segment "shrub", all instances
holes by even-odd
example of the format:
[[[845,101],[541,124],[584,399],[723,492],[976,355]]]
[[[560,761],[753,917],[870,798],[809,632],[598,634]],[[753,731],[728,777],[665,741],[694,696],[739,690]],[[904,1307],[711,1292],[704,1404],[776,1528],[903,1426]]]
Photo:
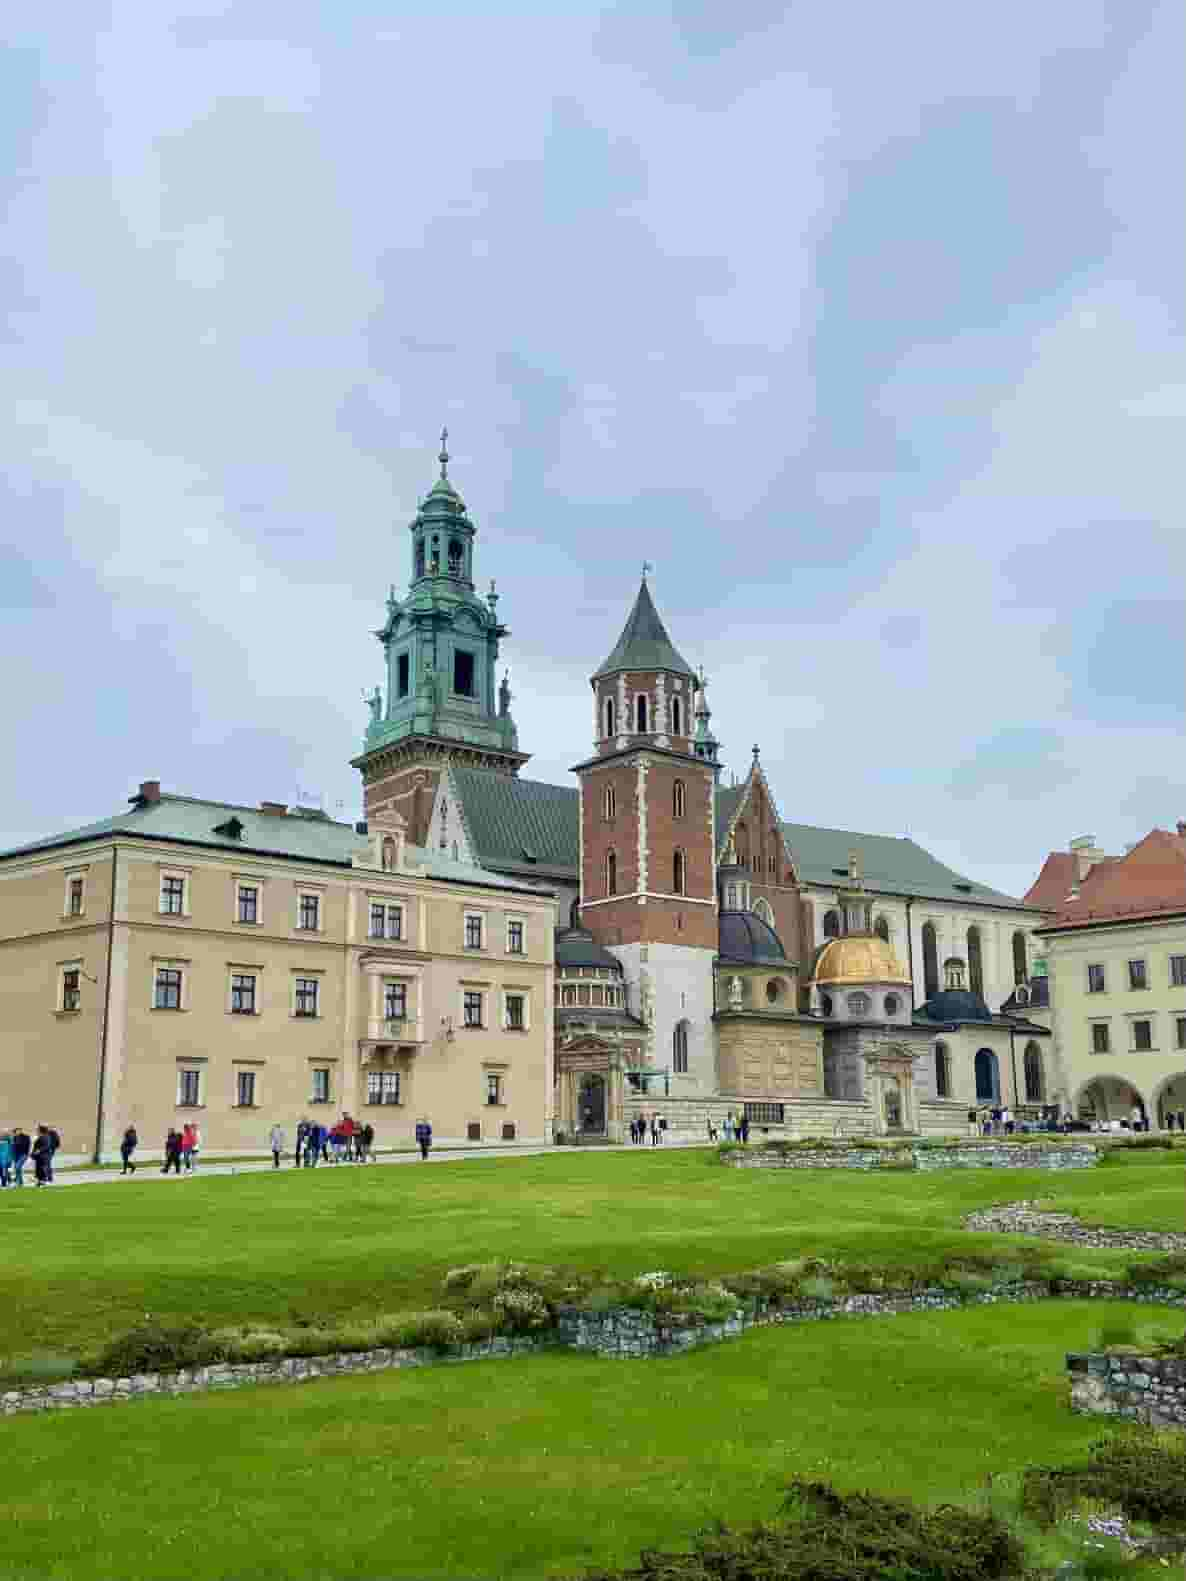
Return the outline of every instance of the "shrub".
[[[1022,1512],[1048,1527],[1083,1500],[1098,1500],[1121,1509],[1128,1519],[1179,1527],[1186,1522],[1186,1441],[1179,1435],[1144,1428],[1116,1437],[1101,1439],[1089,1447],[1087,1464],[1058,1467],[1032,1467],[1022,1477],[1021,1504]]]
[[[100,1376],[119,1377],[201,1367],[225,1359],[225,1345],[211,1332],[194,1323],[169,1327],[149,1321],[136,1326],[113,1339],[90,1359],[87,1369]]]
[[[456,1313],[443,1310],[431,1310],[426,1312],[406,1314],[400,1326],[400,1344],[410,1347],[428,1347],[443,1349],[465,1342],[466,1328]]]
[[[1130,1284],[1183,1287],[1186,1283],[1186,1253],[1172,1253],[1165,1256],[1128,1265],[1126,1272]]]
[[[833,1279],[825,1275],[812,1273],[802,1278],[799,1283],[798,1293],[804,1300],[821,1303],[831,1301],[836,1295],[836,1283]]]

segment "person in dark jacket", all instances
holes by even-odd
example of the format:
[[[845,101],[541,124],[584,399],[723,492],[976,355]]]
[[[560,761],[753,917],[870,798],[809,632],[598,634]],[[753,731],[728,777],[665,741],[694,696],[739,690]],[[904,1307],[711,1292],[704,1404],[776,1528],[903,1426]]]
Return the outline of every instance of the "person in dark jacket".
[[[322,1128],[316,1122],[311,1122],[306,1135],[305,1152],[305,1167],[311,1168],[316,1167],[322,1148]]]
[[[50,1145],[48,1163],[48,1179],[51,1184],[54,1178],[53,1171],[53,1160],[61,1144],[61,1139],[57,1129],[51,1126],[47,1130]]]
[[[39,1124],[32,1147],[36,1184],[39,1188],[52,1182],[52,1144],[48,1128]]]
[[[310,1127],[308,1121],[302,1118],[298,1123],[296,1129],[294,1155],[294,1167],[301,1167],[303,1162],[308,1132]]]
[[[373,1126],[368,1120],[361,1128],[358,1134],[361,1147],[361,1151],[359,1156],[360,1162],[376,1162],[376,1156],[374,1148],[375,1134]]]
[[[427,1160],[432,1142],[432,1128],[430,1122],[426,1119],[422,1119],[415,1125],[415,1139],[420,1148],[422,1160]]]
[[[176,1175],[180,1177],[182,1154],[182,1138],[181,1133],[170,1127],[165,1142],[165,1158],[161,1173],[166,1175],[172,1166]]]
[[[138,1143],[138,1134],[134,1126],[129,1126],[125,1131],[120,1146],[120,1153],[122,1161],[121,1175],[135,1174],[136,1165],[133,1160],[133,1155]]]
[[[12,1158],[13,1180],[14,1186],[23,1187],[23,1172],[31,1150],[31,1141],[27,1133],[21,1127],[15,1127],[12,1136]]]

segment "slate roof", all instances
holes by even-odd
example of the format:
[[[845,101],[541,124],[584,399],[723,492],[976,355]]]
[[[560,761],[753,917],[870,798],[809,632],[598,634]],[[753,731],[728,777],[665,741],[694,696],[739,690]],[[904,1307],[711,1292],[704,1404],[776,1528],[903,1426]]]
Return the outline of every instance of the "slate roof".
[[[597,671],[594,678],[620,671],[644,671],[667,670],[687,675],[695,674],[692,667],[675,649],[652,600],[647,583],[644,578],[634,605],[616,645],[607,659]]]
[[[743,964],[753,964],[761,962],[786,963],[785,950],[775,931],[762,919],[753,913],[737,911],[722,911],[719,918],[719,959],[724,962]]]
[[[582,928],[568,928],[555,932],[555,963],[557,967],[592,967],[611,970],[618,976],[622,976],[624,971],[621,961],[596,941],[591,933]]]
[[[366,850],[366,837],[358,834],[353,825],[340,823],[323,816],[299,813],[265,814],[260,809],[162,793],[159,801],[134,806],[121,814],[0,853],[0,859],[36,853],[116,834],[342,866],[350,866],[352,857]],[[519,891],[527,888],[481,866],[455,861],[445,854],[407,844],[405,848],[409,869],[418,875]],[[234,818],[242,827],[238,839],[214,829]]]
[[[461,802],[466,828],[479,862],[521,875],[550,874],[575,879],[579,858],[579,792],[575,786],[558,786],[495,772],[452,765],[450,772]]]

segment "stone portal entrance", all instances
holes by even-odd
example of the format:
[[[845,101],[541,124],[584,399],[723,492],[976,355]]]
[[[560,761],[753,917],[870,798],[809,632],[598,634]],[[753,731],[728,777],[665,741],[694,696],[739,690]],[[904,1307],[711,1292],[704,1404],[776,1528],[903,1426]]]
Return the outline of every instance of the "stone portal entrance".
[[[570,1138],[607,1138],[611,1141],[623,1141],[624,1073],[624,1055],[618,1046],[593,1034],[582,1034],[556,1047],[554,1128]]]
[[[583,1135],[605,1135],[607,1127],[607,1094],[605,1077],[600,1074],[586,1074],[581,1080],[578,1098],[578,1126]]]
[[[888,1044],[864,1052],[866,1092],[881,1132],[916,1132],[918,1128],[913,1072],[913,1055],[904,1045]]]

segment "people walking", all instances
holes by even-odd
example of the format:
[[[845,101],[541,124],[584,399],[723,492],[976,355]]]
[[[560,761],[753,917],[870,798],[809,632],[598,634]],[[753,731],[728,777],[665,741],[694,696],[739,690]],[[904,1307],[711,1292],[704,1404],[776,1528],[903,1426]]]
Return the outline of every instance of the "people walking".
[[[52,1183],[52,1146],[48,1127],[39,1124],[32,1146],[36,1186],[41,1187]]]
[[[295,1136],[294,1157],[294,1167],[301,1167],[303,1162],[309,1126],[309,1122],[303,1118],[297,1124]]]
[[[52,1183],[54,1178],[53,1169],[53,1160],[61,1144],[61,1138],[56,1128],[50,1126],[46,1128],[49,1141],[49,1149],[47,1163],[47,1174],[48,1182]]]
[[[316,1122],[310,1122],[305,1139],[304,1166],[309,1169],[317,1166],[321,1150],[321,1126]]]
[[[121,1175],[135,1174],[136,1166],[132,1157],[138,1144],[138,1134],[134,1126],[129,1125],[124,1132],[119,1149],[122,1162]]]
[[[422,1160],[427,1160],[432,1143],[432,1128],[430,1123],[426,1118],[422,1118],[415,1126],[415,1139],[420,1148]]]
[[[739,1119],[738,1128],[738,1133],[740,1141],[744,1144],[748,1144],[749,1130],[750,1124],[748,1115],[743,1112]]]
[[[171,1127],[167,1132],[164,1151],[164,1163],[161,1170],[162,1175],[167,1175],[171,1167],[178,1177],[181,1173],[181,1168],[183,1145],[182,1133]]]
[[[282,1127],[278,1124],[274,1124],[271,1129],[269,1137],[269,1145],[272,1153],[274,1169],[279,1170],[281,1158],[285,1145],[285,1135]]]
[[[657,1146],[660,1140],[659,1119],[658,1113],[654,1112],[651,1116],[650,1126],[651,1146]]]
[[[6,1131],[0,1133],[0,1190],[9,1187],[13,1159],[11,1134]]]
[[[23,1187],[23,1172],[31,1150],[31,1140],[27,1133],[20,1127],[15,1127],[12,1136],[12,1161],[13,1181],[14,1187]]]
[[[969,1135],[974,1137],[979,1134],[979,1124],[978,1113],[975,1108],[970,1108],[967,1112],[967,1120]]]
[[[361,1148],[360,1162],[377,1162],[377,1156],[374,1149],[375,1133],[373,1125],[368,1120],[360,1128],[358,1134],[358,1142]]]
[[[1001,1118],[1005,1135],[1012,1135],[1014,1131],[1014,1121],[1011,1109],[1006,1105],[1001,1112]]]

